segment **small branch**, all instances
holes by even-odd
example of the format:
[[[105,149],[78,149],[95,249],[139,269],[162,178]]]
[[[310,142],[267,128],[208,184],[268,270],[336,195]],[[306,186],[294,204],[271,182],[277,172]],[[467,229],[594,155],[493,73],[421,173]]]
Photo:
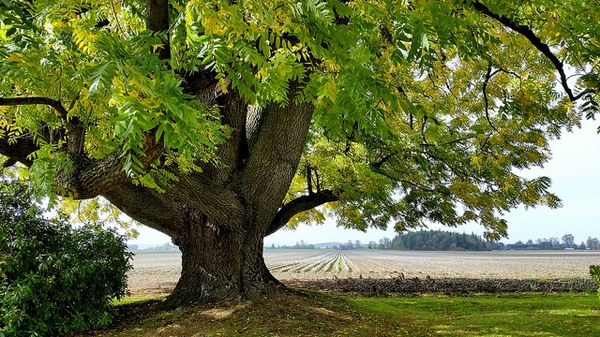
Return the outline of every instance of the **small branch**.
[[[373,167],[377,169],[381,167],[384,164],[391,158],[392,158],[392,154],[389,154],[385,156],[379,160],[375,162],[369,164],[369,166]]]
[[[314,171],[316,181],[316,185],[317,191],[319,194],[321,191],[320,178],[317,169],[313,169]]]
[[[425,129],[428,117],[426,116],[428,115],[424,115],[423,120],[423,124],[421,125],[421,129],[420,131],[422,139],[424,144],[428,145],[429,144],[426,138],[425,133]]]
[[[490,118],[489,111],[489,101],[487,95],[487,88],[490,78],[499,72],[499,70],[497,70],[492,73],[492,69],[491,65],[488,65],[488,66],[484,82],[483,83],[482,89],[484,98],[486,119],[489,125],[497,132],[498,132],[497,128],[495,127]]]
[[[539,51],[552,63],[559,74],[561,84],[571,101],[575,101],[582,97],[582,93],[574,95],[570,87],[568,86],[567,77],[564,70],[563,62],[559,60],[557,56],[553,54],[549,46],[541,41],[541,40],[528,26],[520,25],[508,17],[496,14],[483,4],[477,1],[470,2],[474,9],[487,16],[499,22],[505,26],[522,35],[530,41],[535,48]]]
[[[310,164],[307,164],[306,167],[306,171],[307,187],[309,195],[313,194],[312,181],[312,175],[311,171],[312,171]]]

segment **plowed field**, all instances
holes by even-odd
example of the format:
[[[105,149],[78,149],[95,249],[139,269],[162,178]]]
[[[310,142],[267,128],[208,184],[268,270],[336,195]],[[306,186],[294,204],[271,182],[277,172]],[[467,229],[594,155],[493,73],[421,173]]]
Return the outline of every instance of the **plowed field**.
[[[401,278],[439,279],[443,278],[548,280],[553,279],[589,279],[588,270],[590,264],[600,264],[600,251],[504,251],[482,252],[414,252],[380,251],[296,250],[265,250],[265,261],[275,277],[283,281],[312,280],[326,280],[346,278],[365,278],[378,279]],[[129,273],[130,288],[133,294],[168,293],[174,286],[180,274],[180,253],[138,253],[133,260],[134,270]]]

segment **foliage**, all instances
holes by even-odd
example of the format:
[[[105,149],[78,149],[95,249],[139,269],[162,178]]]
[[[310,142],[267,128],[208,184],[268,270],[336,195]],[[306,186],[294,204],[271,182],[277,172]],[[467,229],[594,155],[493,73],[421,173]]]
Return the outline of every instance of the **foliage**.
[[[454,232],[435,230],[419,231],[405,233],[398,235],[392,239],[390,249],[399,250],[468,250],[473,251],[486,250],[490,249],[482,238],[475,234],[458,233]]]
[[[114,230],[98,231],[88,227],[72,228],[65,218],[47,220],[31,200],[30,191],[19,182],[2,182],[0,191],[0,336],[44,336],[57,333],[63,334],[72,330],[84,330],[105,326],[111,322],[111,298],[122,298],[126,289],[126,273],[130,268],[131,253],[125,253],[126,246],[122,237]]]
[[[588,236],[588,238],[585,243],[587,248],[594,250],[596,250],[600,249],[600,244],[598,238],[593,238],[590,236]]]
[[[332,0],[156,1],[166,4],[167,26],[154,31],[147,21],[150,1],[38,0],[0,3],[0,140],[21,146],[26,138],[36,149],[20,160],[28,166],[20,172],[38,186],[39,195],[49,194],[53,204],[58,194],[86,199],[107,192],[79,193],[80,181],[66,187],[63,183],[87,167],[100,170],[113,157],[121,160],[109,177],[125,172],[126,176],[108,187],[132,182],[161,192],[200,171],[217,173],[198,179],[204,190],[222,190],[241,199],[236,187],[246,186],[244,170],[251,148],[239,150],[240,156],[226,165],[218,150],[246,126],[235,129],[226,122],[236,119],[219,98],[240,96],[246,113],[265,107],[296,107],[303,102],[314,108],[311,127],[297,171],[283,205],[306,196],[331,196],[323,208],[301,210],[290,220],[290,227],[305,222],[323,222],[326,216],[335,217],[341,226],[361,230],[393,226],[400,231],[436,222],[453,227],[476,221],[486,228],[486,240],[507,236],[504,214],[519,205],[559,207],[562,201],[550,191],[550,177],[526,178],[519,173],[533,166],[542,166],[551,156],[547,141],[578,125],[583,114],[592,119],[597,112],[600,88],[598,39],[600,7],[588,0],[572,0],[568,7],[552,1],[340,1]],[[201,211],[224,210],[216,203],[193,203]],[[261,172],[262,176],[275,177],[281,172]],[[235,145],[250,143],[246,138]],[[284,139],[269,139],[276,144]]]
[[[589,270],[591,276],[593,281],[599,286],[599,290],[598,291],[600,296],[600,266],[598,265],[590,265]]]

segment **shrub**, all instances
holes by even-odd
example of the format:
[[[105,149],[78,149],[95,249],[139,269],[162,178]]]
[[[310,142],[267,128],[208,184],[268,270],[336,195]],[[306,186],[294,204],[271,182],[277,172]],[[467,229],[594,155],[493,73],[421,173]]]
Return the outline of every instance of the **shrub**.
[[[590,265],[589,270],[591,276],[594,282],[598,285],[598,290],[600,296],[600,266],[598,265]]]
[[[25,185],[15,182],[0,182],[0,336],[44,336],[57,333],[63,334],[72,330],[86,330],[108,325],[111,321],[112,309],[111,300],[126,295],[126,273],[130,268],[131,253],[127,253],[125,240],[113,229],[98,231],[90,227],[72,228],[64,216],[58,219],[46,219],[38,208],[33,206]]]

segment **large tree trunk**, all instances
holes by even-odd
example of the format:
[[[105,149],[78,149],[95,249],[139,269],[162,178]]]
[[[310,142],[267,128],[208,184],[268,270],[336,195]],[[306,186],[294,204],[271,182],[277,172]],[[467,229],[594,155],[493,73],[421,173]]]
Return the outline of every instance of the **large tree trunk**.
[[[241,223],[239,228],[233,229],[224,229],[209,222],[205,216],[193,214],[188,214],[184,233],[173,239],[182,252],[182,270],[180,278],[175,288],[166,301],[167,306],[173,307],[196,302],[208,302],[224,300],[238,301],[257,298],[261,295],[271,293],[283,287],[269,272],[264,262],[263,255],[263,245],[264,231],[254,230],[258,227],[247,223]]]

